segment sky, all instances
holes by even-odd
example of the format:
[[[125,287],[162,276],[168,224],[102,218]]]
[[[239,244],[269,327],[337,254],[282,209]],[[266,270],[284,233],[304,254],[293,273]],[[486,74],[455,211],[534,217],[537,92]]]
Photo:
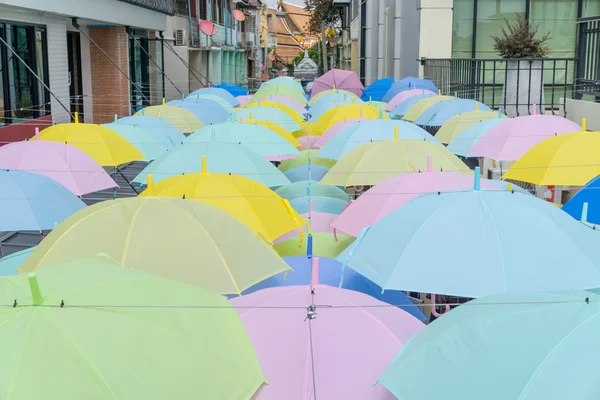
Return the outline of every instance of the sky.
[[[284,2],[301,6],[304,6],[304,0],[284,0]],[[269,8],[275,8],[277,1],[278,0],[266,0],[267,5],[268,3]]]

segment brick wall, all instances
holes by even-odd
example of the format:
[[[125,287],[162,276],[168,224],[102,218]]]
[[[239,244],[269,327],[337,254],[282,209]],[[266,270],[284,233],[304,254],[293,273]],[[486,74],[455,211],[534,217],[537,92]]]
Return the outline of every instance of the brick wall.
[[[94,122],[98,124],[112,122],[116,113],[121,117],[130,115],[130,106],[129,83],[127,79],[107,58],[96,46],[90,45],[93,105],[94,111]],[[90,27],[90,36],[112,59],[125,73],[129,75],[128,35],[124,27]]]

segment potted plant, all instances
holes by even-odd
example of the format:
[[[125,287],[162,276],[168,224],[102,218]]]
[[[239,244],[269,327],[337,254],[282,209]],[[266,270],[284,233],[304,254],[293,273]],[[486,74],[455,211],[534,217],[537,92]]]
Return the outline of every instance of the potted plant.
[[[516,13],[513,25],[505,18],[506,28],[502,27],[502,36],[491,36],[495,43],[494,47],[501,57],[506,59],[506,78],[502,95],[502,105],[507,115],[511,117],[530,114],[533,104],[537,104],[541,114],[544,112],[543,64],[541,59],[546,57],[551,51],[547,43],[550,38],[549,33],[539,38],[537,36],[539,25],[532,26],[522,13]]]

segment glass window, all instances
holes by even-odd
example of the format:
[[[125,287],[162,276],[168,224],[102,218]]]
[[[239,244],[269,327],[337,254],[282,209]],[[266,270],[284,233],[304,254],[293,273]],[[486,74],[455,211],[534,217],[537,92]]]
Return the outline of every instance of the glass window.
[[[583,0],[582,9],[582,16],[583,18],[600,16],[600,1],[598,0]]]
[[[578,0],[531,0],[530,20],[532,24],[539,25],[538,35],[541,36],[550,33],[551,39],[547,42],[552,52],[549,57],[558,58],[570,58],[575,57],[577,36],[577,20]]]
[[[514,21],[515,13],[525,13],[526,9],[526,0],[486,0],[478,2],[477,16],[476,47],[475,58],[500,58],[494,48],[494,43],[492,36],[501,36],[502,28],[506,26],[505,19],[510,22]]]
[[[455,0],[453,8],[453,26],[452,49],[452,58],[472,58],[473,24],[474,0]]]

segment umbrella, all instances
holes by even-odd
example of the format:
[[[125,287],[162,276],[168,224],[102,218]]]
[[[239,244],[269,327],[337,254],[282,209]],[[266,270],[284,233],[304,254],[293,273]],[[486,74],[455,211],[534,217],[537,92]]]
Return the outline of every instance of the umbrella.
[[[239,317],[224,297],[193,286],[160,278],[123,267],[100,256],[54,266],[29,275],[4,278],[1,283],[2,303],[16,306],[2,309],[0,336],[3,356],[7,362],[0,375],[0,379],[5,383],[4,392],[17,399],[130,399],[141,398],[151,400],[165,399],[175,393],[184,398],[193,398],[199,393],[215,399],[250,398],[265,381],[253,349]],[[199,319],[197,305],[205,306]],[[231,385],[229,379],[235,379],[236,385]]]
[[[337,216],[336,214],[332,214],[320,212],[309,212],[301,215],[306,222],[307,226],[310,224],[309,228],[311,233],[322,232],[328,232],[333,235],[333,229],[329,226]],[[279,237],[272,242],[276,244],[295,237],[297,242],[301,233],[300,229],[297,228]]]
[[[600,224],[600,176],[596,176],[584,186],[562,206],[562,210],[574,218],[579,220],[582,219],[582,213],[586,202],[590,207],[586,207],[586,222],[596,224]]]
[[[154,130],[146,130],[136,126],[114,123],[101,125],[117,133],[130,143],[135,146],[138,151],[144,155],[144,159],[139,161],[150,161],[155,159],[162,155],[166,150],[174,147],[174,145],[168,137],[164,134],[156,135]]]
[[[385,303],[392,304],[399,307],[406,312],[412,315],[423,322],[428,319],[416,305],[401,291],[386,291],[382,293],[381,288],[359,274],[348,268],[344,270],[343,288],[363,293]],[[312,273],[312,259],[303,254],[302,256],[294,256],[284,257],[284,261],[292,268],[294,272],[278,274],[259,283],[247,289],[243,294],[249,294],[264,289],[274,287],[304,285],[310,284]],[[329,258],[319,257],[319,265],[318,272],[320,284],[332,286],[338,286],[340,279],[342,268],[342,264],[335,260]]]
[[[137,197],[97,203],[72,216],[57,227],[42,241],[21,266],[19,272],[29,272],[78,259],[103,253],[124,265],[171,279],[197,285],[222,294],[236,294],[264,279],[289,269],[273,250],[271,246],[236,218],[224,211],[202,202],[162,197]]]
[[[318,149],[315,145],[315,144],[320,137],[319,136],[315,136],[305,135],[307,136],[302,136],[297,138],[297,139],[300,144],[299,148],[303,150],[307,150],[311,149],[314,150]]]
[[[419,140],[399,139],[373,142],[361,145],[343,156],[322,179],[320,183],[346,187],[361,185],[375,185],[393,176],[403,173],[423,171],[427,170],[427,156],[431,156],[433,163],[432,169],[437,170],[463,172],[470,172],[469,168],[453,154],[443,146],[429,141]]]
[[[357,199],[352,202],[333,223],[332,227],[346,234],[358,237],[362,229],[373,225],[393,211],[403,206],[420,195],[445,191],[456,191],[470,189],[473,185],[473,177],[468,175],[455,172],[444,172],[431,169],[431,159],[429,158],[427,171],[417,172],[398,175],[385,180],[365,192]],[[481,188],[488,190],[500,190],[501,188],[486,180],[481,180]]]
[[[491,129],[497,125],[506,121],[506,118],[496,118],[494,119],[486,120],[474,124],[465,129],[453,138],[451,142],[448,144],[447,148],[455,154],[465,157],[472,157],[469,151],[475,143]]]
[[[179,100],[169,101],[167,105],[181,108],[191,112],[203,125],[208,125],[220,123],[229,119],[229,112],[217,103],[211,100],[201,99],[194,101],[187,101]]]
[[[217,142],[204,143],[192,143],[177,147],[158,158],[137,175],[133,181],[137,183],[146,184],[148,174],[152,174],[155,182],[177,175],[201,172],[205,166],[202,157],[206,156],[208,160],[208,172],[221,173],[227,173],[245,176],[269,187],[286,185],[291,182],[271,163],[253,150],[243,145]]]
[[[198,94],[194,95],[190,95],[183,100],[189,102],[195,103],[199,102],[202,103],[205,101],[209,100],[216,103],[229,113],[231,113],[234,111],[234,107],[226,100],[221,97],[215,95],[205,94]]]
[[[132,125],[143,129],[146,131],[150,131],[156,136],[158,135],[167,136],[173,144],[179,144],[185,139],[185,135],[175,126],[168,121],[153,117],[145,116],[133,116],[115,119],[114,124]]]
[[[280,109],[274,108],[254,106],[256,107],[251,107],[236,109],[233,113],[233,118],[236,120],[246,120],[250,119],[255,120],[262,120],[274,123],[291,132],[303,129],[296,120]]]
[[[252,95],[245,95],[243,96],[236,96],[236,98],[239,102],[239,107],[242,107],[247,104],[251,101]]]
[[[285,171],[284,174],[291,182],[304,181],[309,180],[316,181],[320,181],[325,175],[329,170],[329,168],[324,166],[318,165],[304,165],[292,168]]]
[[[61,124],[50,126],[34,136],[31,140],[38,140],[56,142],[72,145],[90,156],[95,162],[104,167],[115,167],[122,164],[142,159],[145,157],[134,146],[121,136],[115,132],[103,126],[92,124],[77,123],[77,119],[75,123]]]
[[[243,176],[203,172],[172,177],[164,180],[155,185],[151,185],[139,196],[159,196],[181,198],[209,204],[224,211],[237,218],[255,232],[261,234],[269,242],[294,229],[304,225],[304,219],[293,209],[289,203],[267,187]]]
[[[598,356],[597,333],[600,328],[600,296],[587,292],[574,291],[559,293],[517,294],[490,296],[459,307],[416,334],[401,350],[380,378],[379,383],[403,400],[439,399],[490,400],[521,399],[534,400],[559,399],[594,399],[600,396],[595,373]],[[435,385],[422,385],[422,376],[435,377]]]
[[[396,139],[407,139],[428,141],[441,145],[437,139],[423,129],[409,122],[396,120],[370,120],[363,123],[355,124],[343,129],[334,137],[325,144],[317,154],[320,157],[336,160],[340,160],[344,155],[364,144],[378,141]]]
[[[273,102],[283,104],[289,106],[302,116],[306,115],[308,112],[304,105],[296,100],[290,97],[284,96],[270,95],[266,98],[268,102]]]
[[[381,110],[385,112],[385,108],[387,105],[387,103],[379,101],[369,101],[364,104],[366,104],[372,106]]]
[[[349,97],[354,97],[356,103],[363,103],[359,96],[351,92],[346,90],[334,89],[328,89],[330,90],[325,90],[321,92],[316,95],[311,97],[308,103],[311,107],[317,104],[317,102],[325,101],[330,102],[336,99],[345,99]]]
[[[312,232],[307,240],[302,240],[298,237],[292,237],[280,242],[276,243],[273,247],[278,254],[282,257],[289,256],[298,256],[310,254],[316,256],[334,258],[347,248],[356,238],[347,235],[341,234],[336,237],[331,232]]]
[[[250,103],[242,108],[249,108],[256,109],[256,107],[260,107],[261,109],[268,108],[275,109],[284,113],[290,118],[295,121],[299,125],[304,122],[304,118],[302,114],[301,114],[292,107],[284,103],[280,102],[275,102],[267,100],[268,101],[262,101],[254,102]],[[292,130],[297,130],[296,128]]]
[[[388,91],[383,97],[382,101],[387,102],[391,101],[396,95],[405,91],[415,89],[422,89],[438,93],[438,89],[434,83],[430,80],[411,77],[408,77],[393,83],[391,87]]]
[[[321,135],[334,125],[338,123],[346,120],[358,118],[373,119],[390,119],[382,111],[374,107],[362,104],[349,104],[331,109],[321,116],[318,121],[312,123],[311,130],[311,135]]]
[[[415,124],[425,126],[438,127],[443,125],[449,121],[453,117],[459,114],[482,110],[490,112],[492,111],[489,107],[482,103],[474,100],[466,99],[453,99],[451,100],[439,102],[427,108],[414,122]]]
[[[309,165],[314,166],[322,166],[330,168],[335,164],[335,160],[332,160],[316,156],[317,151],[313,150],[304,150],[294,159],[286,160],[282,161],[278,168],[283,172],[285,172],[291,169],[301,166]]]
[[[251,118],[249,119],[237,121],[238,124],[248,124],[257,125],[268,129],[274,132],[286,140],[292,145],[296,148],[300,146],[300,144],[296,138],[292,133],[281,126],[277,123],[266,120],[256,120]]]
[[[373,386],[373,382],[393,359],[395,354],[412,335],[424,327],[422,322],[397,307],[390,307],[362,293],[318,284],[318,278],[314,278],[310,286],[297,286],[269,288],[229,301],[238,311],[270,384],[262,387],[256,395],[256,400],[287,399],[295,398],[312,399],[316,394],[325,399],[364,399],[391,400],[395,398],[381,386]],[[326,307],[313,306],[327,303]]]
[[[182,108],[164,104],[162,105],[145,107],[144,109],[138,111],[134,116],[150,116],[166,120],[175,126],[183,133],[191,133],[203,127],[203,123],[191,112]]]
[[[396,106],[400,104],[406,100],[416,96],[423,95],[435,95],[438,93],[429,90],[421,89],[410,89],[401,92],[395,95],[387,104],[385,110],[388,111],[392,111]]]
[[[64,186],[52,179],[40,174],[10,170],[0,170],[0,232],[21,231],[40,231],[52,229],[66,218],[84,208],[85,204],[74,194]]]
[[[275,193],[286,199],[291,200],[301,197],[310,196],[321,196],[330,197],[347,201],[349,201],[350,197],[345,190],[337,186],[317,185],[317,182],[309,180],[302,181],[298,181],[288,185],[282,186],[276,189]]]
[[[408,98],[404,100],[393,108],[389,113],[391,117],[396,118],[401,118],[416,104],[422,100],[432,97],[438,97],[434,94],[421,94]]]
[[[337,258],[383,288],[445,294],[473,298],[494,294],[594,288],[600,286],[600,261],[597,256],[597,237],[592,231],[549,203],[535,197],[506,191],[491,191],[479,190],[478,173],[476,169],[474,190],[420,196],[391,213],[361,234],[353,247]]]
[[[326,143],[334,137],[341,131],[347,127],[355,125],[356,123],[360,123],[372,120],[371,119],[361,118],[355,118],[339,122],[328,129],[320,136],[317,136],[317,140],[314,145],[319,149],[323,147]]]
[[[223,84],[211,86],[214,88],[217,88],[225,90],[235,97],[248,95],[248,90],[244,87],[223,83]]]
[[[299,102],[300,104],[305,105],[307,101],[303,90],[299,90],[298,88],[287,85],[280,84],[278,85],[261,86],[257,92],[253,96],[251,101],[257,101],[262,100],[266,97],[271,95],[278,96],[283,96],[290,97]]]
[[[392,77],[380,79],[374,82],[366,88],[362,94],[361,99],[364,101],[381,101],[385,95],[389,91],[394,81]]]
[[[466,129],[483,121],[490,120],[507,119],[507,117],[501,113],[501,111],[496,112],[492,111],[471,111],[458,114],[446,121],[436,133],[435,136],[438,140],[445,144],[449,144],[456,137]]]
[[[17,270],[22,264],[29,255],[36,247],[31,247],[11,254],[0,258],[0,276],[8,276],[17,275]]]
[[[72,145],[55,142],[41,141],[23,141],[11,143],[0,147],[0,169],[29,172],[46,176],[63,185],[75,195],[80,196],[118,186],[104,169],[100,166],[87,154]]]
[[[295,80],[288,77],[277,77],[273,79],[272,79],[261,84],[261,89],[262,87],[277,86],[289,86],[299,91],[304,92],[304,88],[303,88],[301,83]]]
[[[222,123],[200,129],[186,138],[183,144],[196,143],[215,142],[235,144],[241,144],[253,150],[271,161],[280,161],[291,155],[296,155],[300,153],[292,144],[271,130],[260,125],[250,124],[228,123]]]
[[[402,119],[412,122],[416,121],[428,108],[440,102],[452,100],[456,100],[456,97],[450,96],[436,95],[438,96],[427,96],[423,98],[416,97],[419,99],[415,101],[410,108],[405,110]],[[391,114],[396,114],[396,110],[392,110]],[[473,107],[471,110],[475,108]]]
[[[513,118],[492,128],[477,141],[469,151],[469,153],[475,156],[484,157],[500,161],[514,161],[519,159],[530,149],[537,144],[550,137],[561,134],[581,131],[581,127],[568,119],[552,115],[536,115],[534,106],[534,115],[524,116]]]
[[[312,97],[325,90],[330,89],[342,89],[348,91],[357,95],[357,96],[361,96],[364,90],[364,86],[356,74],[352,71],[333,69],[314,80],[314,81],[311,93],[311,97]]]
[[[291,206],[299,213],[302,214],[308,213],[311,207],[314,212],[322,212],[332,214],[340,214],[347,205],[348,203],[346,200],[324,196],[306,196],[304,197],[296,198],[290,201]]]
[[[363,102],[359,103],[355,101],[354,97],[348,97],[350,98],[337,100],[329,102],[318,102],[310,108],[309,112],[310,116],[310,120],[314,122],[318,120],[327,112],[332,109],[346,105],[355,104],[369,104]]]
[[[582,186],[598,175],[600,155],[600,132],[586,132],[586,124],[584,119],[581,132],[563,134],[550,137],[535,145],[513,164],[507,172],[503,175],[503,179],[517,180],[531,183],[541,186],[551,185]]]
[[[216,96],[221,98],[229,103],[233,107],[239,106],[239,103],[233,95],[223,88],[210,87],[208,88],[202,88],[195,91],[191,93],[188,97],[207,95]]]

